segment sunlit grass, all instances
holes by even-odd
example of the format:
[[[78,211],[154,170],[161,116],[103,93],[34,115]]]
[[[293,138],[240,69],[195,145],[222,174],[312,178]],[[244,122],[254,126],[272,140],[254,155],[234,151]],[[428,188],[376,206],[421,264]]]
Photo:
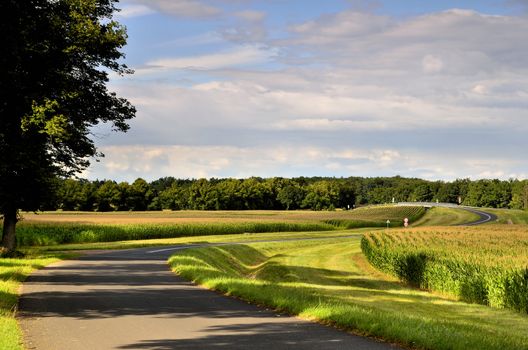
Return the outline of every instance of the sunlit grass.
[[[412,223],[411,222],[412,226],[439,226],[458,225],[477,221],[480,217],[476,214],[466,210],[455,208],[432,207],[418,220]]]
[[[31,248],[36,251],[57,251],[80,250],[117,249],[124,249],[171,245],[220,243],[239,242],[248,242],[277,240],[302,239],[336,237],[348,236],[352,234],[350,230],[338,230],[336,231],[295,232],[250,233],[227,235],[216,235],[159,239],[141,240],[91,243],[54,245],[50,246],[35,247]],[[353,230],[353,232],[370,232],[377,229],[367,228]]]
[[[498,216],[498,222],[508,224],[528,224],[528,210],[506,209],[485,209]]]
[[[372,269],[362,256],[360,248],[360,234],[353,238],[343,238],[336,240],[281,243],[259,243],[243,245],[201,248],[176,252],[169,261],[175,272],[206,286],[251,301],[304,317],[335,325],[362,334],[379,337],[411,347],[433,349],[524,349],[528,347],[528,317],[519,313],[460,302],[450,298],[406,287],[394,279]]]
[[[97,213],[47,212],[38,214],[24,213],[23,219],[17,226],[17,245],[22,246],[52,246],[66,244],[147,240],[152,239],[165,239],[194,236],[226,235],[249,233],[325,231],[365,227],[384,227],[387,220],[392,220],[392,226],[402,226],[404,217],[409,217],[413,221],[423,215],[425,211],[422,207],[401,207],[400,206],[376,206],[361,208],[349,211],[316,212],[312,211],[219,211],[143,212]]]
[[[140,224],[88,224],[66,223],[24,223],[17,226],[17,245],[22,246],[44,246],[75,243],[85,243],[110,242],[128,240],[137,240],[215,235],[240,234],[247,233],[323,231],[337,230],[335,226],[325,223],[281,222],[230,222],[224,223],[220,221],[209,223],[159,224],[146,223]]]
[[[385,227],[388,219],[390,227],[396,227],[403,226],[405,217],[412,222],[419,220],[426,212],[425,208],[418,206],[406,206],[384,205],[377,205],[375,206],[363,207],[347,212],[347,217],[337,217],[325,220],[322,222],[349,229],[363,227]]]
[[[20,282],[33,270],[56,260],[53,256],[36,256],[46,250],[113,249],[197,243],[272,241],[281,239],[332,238],[327,240],[279,243],[255,243],[250,245],[228,246],[183,251],[171,259],[171,264],[182,274],[211,287],[308,318],[336,325],[363,334],[373,335],[412,346],[435,349],[519,349],[526,348],[528,331],[526,317],[509,311],[494,310],[481,306],[461,303],[445,297],[403,287],[399,282],[371,268],[359,251],[359,233],[372,229],[354,230],[356,237],[351,239],[339,238],[354,234],[338,228],[340,220],[355,220],[361,217],[366,220],[366,212],[356,211],[316,212],[303,211],[279,212],[248,211],[238,212],[61,213],[47,213],[48,216],[27,216],[20,226],[36,224],[48,225],[51,230],[62,230],[69,225],[138,226],[142,237],[149,237],[152,227],[178,223],[192,225],[222,225],[248,223],[324,224],[330,220],[336,220],[332,231],[241,233],[226,235],[209,235],[173,238],[128,240],[115,236],[118,241],[32,247],[35,257],[26,259],[0,259],[0,349],[20,349],[20,335],[13,314]],[[429,219],[429,223],[451,224],[473,221],[472,214],[459,210],[446,216],[446,211],[435,208],[424,217],[444,214],[443,218]],[[389,213],[379,211],[375,220],[384,221]],[[114,232],[123,233],[122,227]]]

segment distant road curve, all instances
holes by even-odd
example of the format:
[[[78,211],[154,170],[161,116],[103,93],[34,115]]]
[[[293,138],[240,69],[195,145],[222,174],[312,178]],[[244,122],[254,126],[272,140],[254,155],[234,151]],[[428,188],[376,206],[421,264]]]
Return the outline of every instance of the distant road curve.
[[[495,221],[499,218],[496,215],[491,213],[482,211],[482,210],[469,207],[458,207],[461,209],[469,211],[479,215],[480,219],[473,222],[472,222],[464,224],[460,224],[459,226],[473,226]]]
[[[431,207],[443,207],[459,209],[465,210],[473,213],[478,215],[479,219],[475,221],[458,225],[459,226],[474,226],[490,222],[494,222],[498,219],[496,215],[488,212],[486,212],[479,208],[472,207],[466,206],[462,206],[451,203],[447,203],[423,202],[400,202],[396,204],[399,206],[421,206],[430,208]]]

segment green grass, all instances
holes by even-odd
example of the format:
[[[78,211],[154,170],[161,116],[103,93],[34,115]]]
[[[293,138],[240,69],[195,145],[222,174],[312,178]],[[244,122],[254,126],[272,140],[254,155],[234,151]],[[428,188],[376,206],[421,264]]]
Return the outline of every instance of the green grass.
[[[437,207],[432,207],[418,220],[412,224],[413,227],[420,226],[443,226],[458,225],[471,222],[477,221],[480,217],[476,214],[462,209],[451,208]]]
[[[511,311],[495,309],[475,304],[468,304],[445,297],[406,287],[394,279],[372,269],[361,254],[360,245],[361,234],[353,238],[283,243],[264,243],[191,249],[178,252],[170,258],[169,263],[175,272],[202,285],[235,296],[309,319],[313,319],[362,334],[378,337],[410,347],[429,349],[528,349],[528,316]]]
[[[45,250],[115,249],[178,244],[228,242],[250,242],[289,238],[314,238],[335,237],[328,240],[279,243],[257,243],[238,246],[187,250],[173,257],[170,263],[179,273],[211,287],[308,318],[312,318],[363,334],[377,336],[411,346],[435,349],[460,349],[465,348],[498,349],[528,348],[528,330],[526,317],[509,311],[490,309],[482,306],[461,303],[445,297],[403,287],[399,282],[370,268],[359,249],[359,232],[373,229],[354,230],[357,236],[353,239],[337,238],[351,235],[351,231],[339,230],[360,220],[362,224],[384,223],[388,218],[397,226],[405,215],[411,217],[414,224],[453,224],[472,221],[471,213],[455,209],[435,208],[416,221],[412,214],[422,215],[419,208],[405,213],[393,206],[377,206],[349,211],[322,212],[300,211],[279,212],[251,211],[198,212],[194,211],[126,213],[70,213],[54,212],[41,215],[25,214],[27,219],[17,226],[20,243],[42,245],[34,248],[34,255],[26,259],[0,259],[0,349],[20,349],[20,333],[13,315],[20,283],[33,269],[42,267],[58,259],[61,255],[51,255]],[[506,215],[517,222],[523,220],[523,212],[508,211]],[[93,242],[60,244],[65,242]],[[271,232],[279,230],[294,232]]]
[[[41,268],[58,260],[65,257],[64,255],[51,254],[49,253],[44,255],[40,254],[18,259],[6,258],[0,258],[0,349],[5,350],[23,350],[21,332],[15,318],[16,307],[20,285],[33,270]]]
[[[103,242],[75,244],[68,244],[36,247],[32,248],[37,251],[60,251],[83,250],[125,249],[157,246],[172,245],[211,243],[245,242],[249,243],[257,241],[266,241],[286,239],[303,239],[333,237],[342,237],[361,232],[370,232],[376,229],[372,228],[355,229],[353,233],[347,230],[308,232],[283,232],[261,233],[250,233],[227,235],[217,235],[160,239],[139,240],[127,241]]]
[[[220,222],[212,223],[155,224],[89,224],[67,223],[23,223],[17,226],[17,245],[22,246],[44,246],[74,243],[113,242],[114,241],[150,239],[213,235],[239,234],[246,233],[312,231],[336,230],[335,226],[323,223],[271,222],[238,222],[224,223]]]
[[[199,243],[205,243],[251,241],[274,240],[279,239],[322,238],[330,236],[335,237],[350,235],[349,231],[324,231],[320,232],[289,232],[259,233],[224,235],[218,235],[195,237],[183,237],[179,238],[113,242],[91,243],[36,247],[24,251],[28,254],[27,258],[16,259],[0,258],[0,350],[22,350],[21,339],[21,332],[14,317],[17,303],[20,285],[34,269],[38,269],[64,258],[73,256],[59,252],[50,252],[55,250],[60,251],[95,249],[122,249],[152,246]]]
[[[487,209],[485,210],[498,216],[498,223],[513,224],[528,224],[528,210],[506,209]]]
[[[390,222],[390,227],[401,227],[404,223],[404,218],[408,218],[411,223],[420,219],[426,212],[425,208],[418,206],[406,206],[384,205],[379,205],[377,206],[363,207],[347,212],[346,217],[334,218],[325,220],[324,222],[343,228],[349,229],[367,227],[386,227],[388,219]]]
[[[77,215],[67,212],[48,212],[37,215],[25,213],[24,220],[17,225],[17,245],[22,246],[53,246],[65,244],[107,242],[169,238],[250,233],[284,232],[329,231],[343,229],[366,227],[385,227],[387,219],[391,220],[391,226],[401,226],[405,217],[410,218],[412,223],[424,214],[425,210],[421,207],[374,206],[348,211],[320,212],[306,211],[248,211],[198,212],[194,211],[174,212],[138,212],[116,213],[81,213]]]

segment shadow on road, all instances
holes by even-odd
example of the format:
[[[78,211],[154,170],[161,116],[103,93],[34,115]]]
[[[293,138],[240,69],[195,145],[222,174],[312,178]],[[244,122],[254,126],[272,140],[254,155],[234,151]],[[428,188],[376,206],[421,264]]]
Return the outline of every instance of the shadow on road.
[[[94,343],[105,341],[103,348],[136,349],[274,349],[329,349],[350,348],[378,350],[391,348],[388,344],[350,335],[332,328],[282,315],[260,307],[201,288],[175,275],[170,271],[166,259],[175,251],[164,251],[159,254],[146,254],[148,249],[102,253],[84,257],[78,260],[66,261],[36,272],[24,284],[18,314],[26,332],[25,339],[38,348],[55,349],[64,348],[55,344],[47,347],[38,345],[51,343],[50,339],[67,339],[69,347],[72,343],[69,339],[80,339],[72,349],[92,349]],[[357,274],[304,267],[295,267],[289,272],[301,277],[307,275],[315,276],[322,283],[338,285],[343,277],[351,284],[356,283],[364,285],[372,282],[360,279],[354,283]],[[317,289],[301,287],[301,291],[315,304],[321,301],[316,297]],[[230,253],[228,246],[213,250],[218,254]],[[247,258],[256,254],[251,247],[246,247]],[[283,292],[287,294],[294,291],[285,286]],[[388,289],[397,285],[382,285]],[[272,264],[267,269],[278,268]],[[379,293],[389,293],[387,289]]]
[[[77,289],[70,291],[44,291],[24,293],[20,301],[19,317],[53,317],[57,316],[81,319],[109,318],[130,315],[152,315],[171,318],[201,316],[211,318],[246,317],[250,311],[245,304],[240,302],[203,289],[197,288],[190,283],[179,278],[168,272],[164,274],[148,274],[135,281],[127,279],[125,283],[113,280],[108,276],[89,275],[80,277],[86,284],[88,288],[82,288],[82,282],[75,282]],[[70,274],[63,275],[45,276],[41,278],[32,278],[28,284],[40,283],[44,280],[51,285],[67,281]],[[120,285],[115,288],[94,288],[98,283]],[[261,317],[274,317],[272,313]]]
[[[323,350],[350,349],[350,345],[346,340],[343,333],[332,329],[328,332],[328,327],[322,327],[318,325],[304,325],[297,329],[290,323],[260,323],[256,324],[238,324],[208,328],[206,336],[185,339],[171,339],[147,340],[118,347],[120,349],[145,349],[160,350],[183,349],[271,349],[275,350],[290,349],[319,349]],[[356,336],[356,342],[354,349],[363,349],[376,350],[389,348],[387,343],[377,343]]]

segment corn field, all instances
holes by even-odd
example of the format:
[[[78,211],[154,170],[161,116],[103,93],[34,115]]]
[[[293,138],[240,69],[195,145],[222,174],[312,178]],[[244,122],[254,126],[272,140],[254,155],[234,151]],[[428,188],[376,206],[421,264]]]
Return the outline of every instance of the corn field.
[[[219,235],[230,234],[278,232],[325,231],[335,230],[334,226],[322,223],[306,223],[252,222],[222,223],[213,223],[157,224],[89,224],[67,223],[25,223],[17,227],[17,243],[21,246],[43,246],[74,243],[110,242],[114,241],[181,237],[188,236]]]
[[[509,308],[528,313],[528,226],[514,225],[491,225],[478,227],[435,227],[380,231],[365,234],[361,243],[362,250],[372,265],[385,272],[397,277],[403,281],[421,288],[453,295],[465,301],[478,303],[500,308]]]

